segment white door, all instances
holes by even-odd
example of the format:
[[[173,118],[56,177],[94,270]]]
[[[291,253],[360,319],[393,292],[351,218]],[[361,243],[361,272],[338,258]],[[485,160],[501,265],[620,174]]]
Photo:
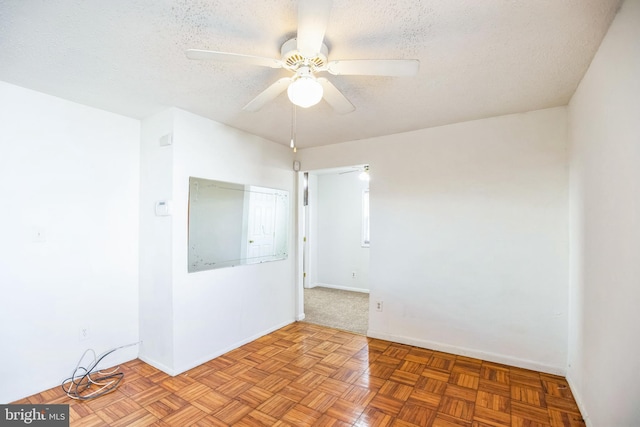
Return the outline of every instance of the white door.
[[[249,201],[248,236],[247,254],[248,262],[259,262],[265,257],[274,255],[275,237],[275,229],[276,197],[272,194],[265,193],[258,191],[251,191]]]

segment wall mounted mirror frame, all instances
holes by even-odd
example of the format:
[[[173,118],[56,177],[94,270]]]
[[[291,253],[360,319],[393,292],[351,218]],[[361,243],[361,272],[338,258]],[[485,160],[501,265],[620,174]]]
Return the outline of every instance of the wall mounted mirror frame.
[[[241,184],[190,177],[189,182],[188,247],[188,273],[213,269],[288,259],[289,235],[289,191],[251,185]]]

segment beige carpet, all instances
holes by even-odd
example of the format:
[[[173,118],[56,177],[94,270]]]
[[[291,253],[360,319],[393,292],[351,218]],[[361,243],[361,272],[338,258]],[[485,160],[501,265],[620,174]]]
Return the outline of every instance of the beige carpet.
[[[368,323],[369,294],[319,287],[304,289],[304,309],[305,317],[304,321],[334,328],[366,335]]]

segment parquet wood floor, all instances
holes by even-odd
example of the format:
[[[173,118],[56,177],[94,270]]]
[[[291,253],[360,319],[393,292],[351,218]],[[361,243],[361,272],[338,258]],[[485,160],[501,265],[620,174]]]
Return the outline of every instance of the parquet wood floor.
[[[566,380],[561,377],[375,339],[299,321],[175,377],[170,376],[137,359],[120,366],[125,378],[115,391],[93,400],[78,401],[68,398],[58,386],[14,403],[70,403],[71,426],[180,426],[240,426],[313,426],[480,427],[574,427],[585,426]]]

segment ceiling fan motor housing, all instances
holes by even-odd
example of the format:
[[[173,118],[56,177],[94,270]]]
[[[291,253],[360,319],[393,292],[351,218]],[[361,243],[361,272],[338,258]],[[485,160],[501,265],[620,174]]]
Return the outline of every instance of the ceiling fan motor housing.
[[[293,38],[282,44],[281,51],[282,61],[285,65],[285,67],[296,72],[301,67],[305,66],[310,68],[311,72],[314,72],[325,67],[327,63],[328,49],[324,42],[321,47],[321,51],[317,53],[314,57],[305,57],[297,49],[297,38]]]

